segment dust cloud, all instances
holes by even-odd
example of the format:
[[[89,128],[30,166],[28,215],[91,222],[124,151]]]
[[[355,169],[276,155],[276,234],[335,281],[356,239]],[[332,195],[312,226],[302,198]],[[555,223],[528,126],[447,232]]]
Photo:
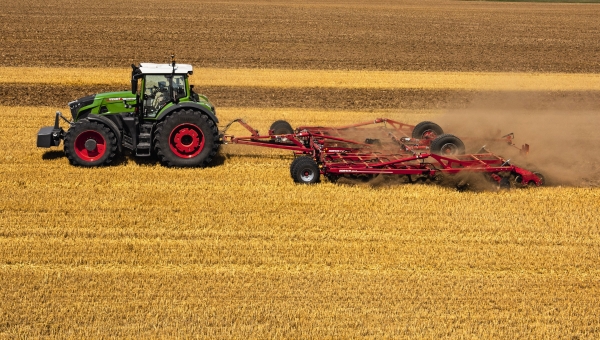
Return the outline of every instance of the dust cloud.
[[[510,158],[512,164],[544,174],[547,185],[580,186],[600,186],[600,104],[595,93],[588,96],[580,94],[574,96],[562,93],[556,93],[552,100],[548,101],[548,93],[521,93],[489,93],[477,95],[467,108],[449,110],[446,114],[434,120],[447,132],[460,137],[465,143],[468,152],[476,152],[485,144],[486,149],[505,158]],[[526,143],[530,145],[530,153],[525,156],[520,155],[518,150],[502,142],[495,142],[494,139],[513,132],[515,136],[514,143],[519,147]]]

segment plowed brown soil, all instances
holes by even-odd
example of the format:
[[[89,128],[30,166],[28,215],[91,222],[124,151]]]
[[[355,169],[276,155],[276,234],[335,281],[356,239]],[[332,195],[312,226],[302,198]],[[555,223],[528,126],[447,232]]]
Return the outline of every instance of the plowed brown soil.
[[[55,0],[49,3],[40,1],[5,0],[0,15],[2,48],[0,66],[84,66],[89,67],[112,66],[118,67],[140,61],[167,61],[172,52],[181,60],[197,66],[275,68],[492,71],[585,72],[600,72],[600,6],[592,4],[556,4],[475,2],[428,0],[372,1],[322,1],[302,0],[291,3],[271,1],[195,1],[187,0],[170,3],[160,0],[131,1],[115,0],[92,2],[81,0]]]
[[[334,88],[283,88],[232,86],[210,86],[198,88],[198,91],[207,96],[216,107],[308,108],[317,109],[338,109],[359,111],[411,109],[457,109],[470,107],[474,101],[484,98],[498,102],[505,98],[514,97],[515,92],[419,89],[356,89]],[[124,89],[108,85],[93,85],[71,86],[47,84],[0,84],[0,105],[15,106],[29,106],[40,105],[66,108],[68,102],[90,94],[121,90]],[[528,101],[521,106],[532,109],[544,109],[569,106],[587,110],[600,110],[600,91],[528,91]]]

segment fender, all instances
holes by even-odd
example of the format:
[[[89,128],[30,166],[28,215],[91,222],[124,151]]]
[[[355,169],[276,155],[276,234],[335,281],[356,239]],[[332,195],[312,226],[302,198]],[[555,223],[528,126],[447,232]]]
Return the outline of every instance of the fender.
[[[122,149],[122,135],[119,128],[118,127],[112,120],[106,117],[100,115],[92,114],[91,114],[86,117],[85,118],[91,121],[95,121],[100,122],[109,127],[115,135],[117,139],[117,143],[118,149],[121,153]]]
[[[180,103],[173,105],[167,109],[163,110],[156,119],[158,121],[163,119],[169,114],[179,109],[191,108],[195,110],[201,111],[203,113],[207,115],[214,121],[215,125],[219,122],[215,114],[201,105],[194,102],[180,102]]]

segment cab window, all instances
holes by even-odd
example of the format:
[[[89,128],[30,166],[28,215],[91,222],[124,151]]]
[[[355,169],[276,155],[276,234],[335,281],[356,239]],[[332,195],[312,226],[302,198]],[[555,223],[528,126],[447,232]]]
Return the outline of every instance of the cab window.
[[[176,95],[181,98],[186,96],[185,80],[183,75],[174,75],[172,80],[173,90],[169,92],[169,79],[170,75],[146,75],[144,85],[144,111],[148,116],[156,113],[166,104],[172,100],[172,96]]]

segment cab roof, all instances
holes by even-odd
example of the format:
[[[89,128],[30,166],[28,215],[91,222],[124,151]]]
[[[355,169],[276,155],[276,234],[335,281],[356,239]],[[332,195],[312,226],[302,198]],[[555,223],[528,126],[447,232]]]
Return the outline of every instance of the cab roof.
[[[144,63],[140,63],[140,71],[144,74],[168,74],[173,73],[173,68],[171,64],[166,64]],[[193,70],[192,65],[186,64],[175,64],[175,74],[192,74]]]

